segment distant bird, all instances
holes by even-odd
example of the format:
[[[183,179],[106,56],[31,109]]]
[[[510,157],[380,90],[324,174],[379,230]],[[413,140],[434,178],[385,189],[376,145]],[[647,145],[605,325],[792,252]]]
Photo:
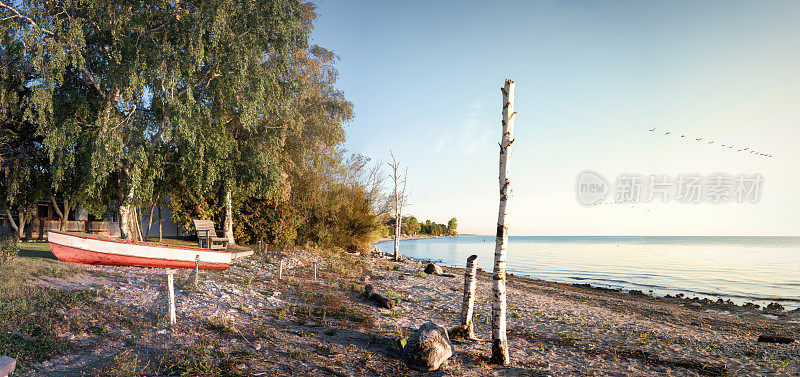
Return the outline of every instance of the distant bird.
[[[712,141],[708,142],[708,144],[713,144],[714,143],[713,139]]]
[[[750,147],[746,147],[745,149],[744,147],[744,150],[748,150],[749,148]]]
[[[726,147],[726,145],[724,144],[720,145],[723,147]]]
[[[666,132],[665,135],[667,135],[671,134],[671,132]]]
[[[729,149],[733,148],[733,146],[728,146]]]
[[[655,132],[653,131],[657,128],[652,128],[654,129],[650,129],[649,132]]]
[[[698,138],[694,140],[698,141],[701,141],[703,139],[701,138]]]
[[[744,149],[739,149],[738,152],[740,152]]]
[[[682,138],[683,138],[686,136],[684,135],[679,136]]]

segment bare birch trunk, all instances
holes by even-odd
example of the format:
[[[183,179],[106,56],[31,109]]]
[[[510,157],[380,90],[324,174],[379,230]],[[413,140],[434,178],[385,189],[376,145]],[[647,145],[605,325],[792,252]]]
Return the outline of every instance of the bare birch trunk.
[[[397,192],[395,189],[395,203],[396,201],[395,209],[395,213],[396,217],[394,246],[394,260],[398,261],[400,257],[399,252],[399,244],[401,228],[401,209],[399,204],[399,200],[397,197]]]
[[[399,252],[399,246],[402,218],[402,208],[405,204],[406,197],[405,193],[408,169],[406,166],[401,182],[399,174],[399,164],[390,149],[390,153],[393,161],[389,164],[393,171],[393,177],[394,188],[395,220],[394,256],[394,260],[398,261],[402,258]],[[399,187],[402,183],[402,189]]]
[[[233,221],[232,198],[232,194],[230,189],[226,187],[225,198],[225,206],[224,233],[224,237],[227,238],[229,245],[235,245],[235,242],[233,230]]]
[[[461,316],[462,320],[461,325],[465,332],[465,338],[473,340],[475,339],[473,320],[474,306],[474,302],[476,287],[476,266],[475,261],[478,255],[471,255],[467,260],[465,271],[464,293]]]
[[[513,108],[515,83],[507,78],[504,86],[501,90],[503,95],[502,122],[502,137],[500,145],[499,170],[499,191],[500,195],[494,264],[493,289],[494,298],[492,308],[492,355],[489,361],[496,364],[509,365],[509,356],[506,331],[506,264],[508,237],[508,231],[506,218],[509,214],[508,204],[511,194],[508,160],[512,152],[515,113]]]

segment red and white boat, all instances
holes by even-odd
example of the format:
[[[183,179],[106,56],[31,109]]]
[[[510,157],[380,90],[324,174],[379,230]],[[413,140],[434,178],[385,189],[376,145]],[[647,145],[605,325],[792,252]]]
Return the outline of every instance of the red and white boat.
[[[97,265],[154,267],[165,268],[194,268],[196,259],[199,255],[200,269],[209,270],[226,270],[231,263],[233,253],[225,251],[205,249],[197,247],[125,240],[90,234],[74,232],[48,231],[48,239],[51,250],[58,259],[68,262]]]

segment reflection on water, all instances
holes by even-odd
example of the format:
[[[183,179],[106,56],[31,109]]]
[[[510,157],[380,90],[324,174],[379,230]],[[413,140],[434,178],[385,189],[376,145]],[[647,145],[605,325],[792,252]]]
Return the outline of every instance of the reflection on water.
[[[526,237],[510,237],[508,271],[512,273],[552,281],[571,283],[578,282],[613,288],[636,289],[661,295],[681,292],[702,297],[731,299],[740,304],[747,301],[763,304],[772,301],[779,301],[788,308],[800,307],[800,237]],[[401,241],[401,254],[413,258],[439,260],[446,265],[462,267],[469,255],[478,254],[478,266],[491,272],[493,264],[494,236],[466,236],[457,238],[428,239]],[[377,245],[382,252],[392,251],[391,241]]]

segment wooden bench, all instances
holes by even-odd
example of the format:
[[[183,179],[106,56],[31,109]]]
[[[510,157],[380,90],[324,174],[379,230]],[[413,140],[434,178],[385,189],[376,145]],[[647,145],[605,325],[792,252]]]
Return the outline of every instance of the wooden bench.
[[[227,250],[227,246],[228,242],[227,238],[218,237],[215,230],[213,221],[207,220],[197,220],[193,220],[197,234],[199,247],[215,250]]]

